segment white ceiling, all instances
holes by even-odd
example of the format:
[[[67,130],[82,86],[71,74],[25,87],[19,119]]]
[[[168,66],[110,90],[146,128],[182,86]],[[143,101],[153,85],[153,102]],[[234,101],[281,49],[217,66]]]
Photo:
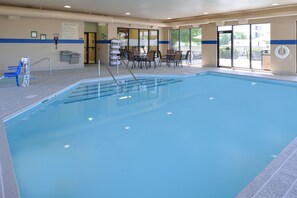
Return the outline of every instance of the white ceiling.
[[[74,12],[79,12],[97,14],[112,16],[128,16],[124,14],[128,12],[132,13],[129,17],[163,20],[169,18],[180,18],[203,15],[206,12],[210,14],[224,13],[228,12],[253,9],[264,8],[271,7],[273,3],[278,3],[281,5],[292,4],[296,4],[297,0],[0,0],[0,5],[8,5],[25,7],[67,11]],[[66,4],[72,5],[72,9],[66,9],[62,6]]]

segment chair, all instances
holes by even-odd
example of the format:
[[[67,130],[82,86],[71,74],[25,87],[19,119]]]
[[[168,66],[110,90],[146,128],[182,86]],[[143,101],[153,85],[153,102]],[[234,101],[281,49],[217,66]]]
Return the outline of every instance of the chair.
[[[159,60],[158,64],[160,67],[163,62],[167,62],[167,58],[166,57],[162,57],[161,51],[159,50],[158,52]]]
[[[147,70],[147,63],[149,63],[149,67],[151,67],[151,62],[154,62],[154,68],[156,68],[155,55],[156,51],[150,51],[149,53],[148,51],[145,61],[145,66]]]
[[[137,64],[138,66],[138,68],[141,61],[142,61],[140,51],[139,52],[138,47],[133,47],[132,52],[133,59],[134,63],[135,61],[139,64]],[[135,67],[136,63],[131,66]]]
[[[175,51],[174,58],[173,60],[175,64],[174,67],[180,66],[178,65],[181,63],[182,59],[182,51]],[[181,66],[183,67],[182,64]]]
[[[168,49],[167,51],[167,55],[171,55],[175,53],[176,52],[172,49]]]
[[[170,67],[170,63],[173,62],[174,62],[175,52],[173,49],[169,49],[168,51],[167,49],[166,62],[168,67]]]
[[[191,52],[189,49],[184,57],[183,55],[181,61],[185,60],[188,65],[189,65],[189,60],[191,53]]]
[[[131,51],[129,51],[128,54],[128,58],[127,67],[128,67],[130,62],[132,62],[131,70],[134,66],[135,68],[135,63],[136,65],[135,60],[135,59]]]
[[[16,85],[19,86],[20,86],[19,83],[18,77],[21,72],[22,68],[22,61],[19,61],[19,65],[17,66],[8,66],[8,70],[16,70],[13,72],[5,72],[3,77],[5,78],[9,78],[14,77],[16,78]]]

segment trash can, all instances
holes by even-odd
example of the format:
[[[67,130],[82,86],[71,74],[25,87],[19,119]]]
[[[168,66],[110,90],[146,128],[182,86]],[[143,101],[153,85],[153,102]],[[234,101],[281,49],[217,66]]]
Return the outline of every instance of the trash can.
[[[270,50],[262,50],[261,53],[261,63],[262,69],[266,70],[270,70]]]
[[[75,64],[79,63],[80,54],[78,53],[72,53],[71,56],[69,64],[70,63],[71,64]]]
[[[63,62],[70,62],[72,52],[70,51],[60,51],[60,61]]]

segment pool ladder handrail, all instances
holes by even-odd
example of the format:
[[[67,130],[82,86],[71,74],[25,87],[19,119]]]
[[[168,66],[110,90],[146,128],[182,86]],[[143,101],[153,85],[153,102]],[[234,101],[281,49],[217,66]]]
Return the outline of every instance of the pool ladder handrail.
[[[125,67],[130,73],[136,82],[140,85],[141,85],[141,84],[135,76],[133,72],[132,73],[131,69],[129,69],[127,64],[124,62],[122,58],[121,57],[121,62],[127,67]]]
[[[43,58],[29,65],[32,67],[33,65],[37,65],[36,64],[41,62],[45,60],[48,60],[49,64],[49,72],[51,77],[52,73],[51,66],[51,62],[50,58],[46,57],[44,58]]]
[[[115,78],[111,71],[110,70],[106,64],[106,67],[109,73],[117,85],[118,86],[122,88],[122,87]]]

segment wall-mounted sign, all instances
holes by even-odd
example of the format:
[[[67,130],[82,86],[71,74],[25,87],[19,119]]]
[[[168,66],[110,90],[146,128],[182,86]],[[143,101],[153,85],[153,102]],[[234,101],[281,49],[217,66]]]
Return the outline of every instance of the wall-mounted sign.
[[[74,23],[62,23],[62,39],[78,39],[78,24]]]

